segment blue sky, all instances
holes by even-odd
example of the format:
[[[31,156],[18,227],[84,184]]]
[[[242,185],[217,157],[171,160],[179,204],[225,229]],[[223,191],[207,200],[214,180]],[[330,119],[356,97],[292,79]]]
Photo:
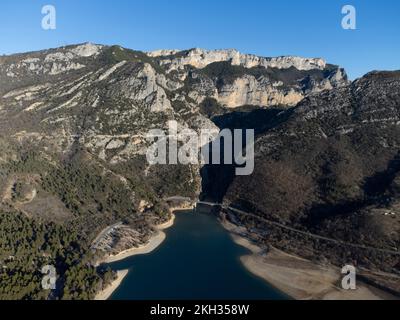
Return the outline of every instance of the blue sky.
[[[35,50],[89,41],[104,44],[116,44],[139,50],[151,50],[163,48],[172,48],[183,49],[197,47],[209,49],[235,48],[243,52],[266,56],[295,55],[310,57],[323,57],[329,62],[343,66],[353,80],[371,70],[387,70],[400,69],[400,0],[302,0],[114,0],[110,1],[102,0],[0,0],[0,54],[5,54]],[[41,7],[48,4],[55,5],[57,12],[57,30],[46,31],[41,28]],[[342,30],[341,25],[341,7],[351,3],[357,10],[357,30]]]

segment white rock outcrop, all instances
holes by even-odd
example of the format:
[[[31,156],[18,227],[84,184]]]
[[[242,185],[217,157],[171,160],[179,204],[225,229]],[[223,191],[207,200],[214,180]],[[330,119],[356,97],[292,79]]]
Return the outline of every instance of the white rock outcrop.
[[[118,83],[118,90],[123,93],[124,96],[129,99],[143,102],[150,107],[150,111],[155,112],[163,112],[172,108],[170,102],[164,89],[159,84],[157,80],[158,78],[158,74],[150,64],[145,63],[142,69],[137,72],[137,73]]]
[[[203,68],[212,63],[226,61],[231,61],[232,65],[242,66],[246,68],[250,68],[259,66],[267,68],[270,67],[281,69],[287,69],[291,67],[295,67],[299,70],[324,69],[327,63],[322,59],[318,58],[305,58],[294,56],[286,56],[270,58],[261,57],[249,54],[242,54],[238,51],[233,49],[223,50],[205,50],[196,48],[182,53],[177,57],[168,57],[180,52],[176,50],[160,50],[148,53],[149,56],[161,58],[161,64],[167,67],[169,72],[181,69],[186,65],[190,65],[199,68]]]
[[[230,85],[225,85],[217,94],[216,98],[218,102],[224,106],[232,108],[247,105],[269,106],[272,105],[288,105],[292,106],[296,104],[304,98],[303,94],[292,89],[283,89],[278,86],[276,86],[265,79],[261,81],[256,80],[255,77],[246,75],[246,76],[237,79]]]
[[[70,50],[72,53],[78,56],[85,57],[97,56],[100,52],[103,47],[102,45],[97,45],[90,43],[84,43],[86,44],[79,45],[76,47]]]

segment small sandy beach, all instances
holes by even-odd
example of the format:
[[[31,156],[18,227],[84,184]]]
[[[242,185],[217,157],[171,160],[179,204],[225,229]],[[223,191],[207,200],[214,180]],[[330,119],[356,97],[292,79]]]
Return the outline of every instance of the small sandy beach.
[[[131,256],[150,253],[151,252],[155,249],[164,241],[166,236],[164,232],[160,231],[158,231],[155,236],[152,237],[147,244],[129,249],[123,251],[115,255],[113,255],[106,257],[103,261],[103,263],[110,263],[122,260],[127,258]]]
[[[127,275],[129,271],[127,270],[119,270],[121,271],[117,271],[117,278],[107,287],[103,290],[98,293],[97,294],[94,299],[95,300],[107,300],[121,283]]]
[[[173,226],[175,220],[175,216],[176,215],[172,214],[170,219],[166,222],[162,224],[156,226],[157,231],[155,235],[150,238],[149,242],[141,246],[128,249],[121,252],[116,255],[112,255],[105,258],[101,263],[110,263],[122,260],[135,255],[147,254],[151,252],[157,248],[165,240],[166,234],[162,231]]]
[[[168,228],[172,227],[175,221],[175,215],[171,213],[171,218],[166,222],[162,224],[156,226],[157,231],[155,235],[151,238],[147,244],[137,247],[125,250],[121,252],[116,255],[109,256],[104,258],[100,263],[110,263],[122,260],[135,255],[146,254],[151,252],[157,248],[165,240],[166,234],[162,231]],[[94,300],[107,300],[118,287],[126,276],[129,270],[121,270],[117,272],[117,279],[113,281],[111,285],[97,294]]]
[[[330,265],[320,265],[308,260],[292,255],[286,253],[272,247],[269,252],[265,253],[260,247],[244,237],[245,230],[228,222],[223,222],[223,226],[230,232],[234,241],[238,244],[250,250],[251,254],[240,257],[242,262],[249,271],[265,280],[270,284],[294,299],[303,300],[309,300],[313,299],[322,300],[370,300],[393,299],[394,297],[389,294],[378,289],[358,281],[356,290],[344,290],[340,287],[341,277],[340,269]]]

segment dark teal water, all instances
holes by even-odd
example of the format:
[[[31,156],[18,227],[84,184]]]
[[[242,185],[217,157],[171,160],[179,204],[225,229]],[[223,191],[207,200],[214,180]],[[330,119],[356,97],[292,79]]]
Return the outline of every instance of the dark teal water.
[[[177,213],[174,226],[164,231],[167,235],[166,240],[155,250],[149,254],[135,256],[110,264],[111,268],[115,270],[129,269],[129,273],[121,284],[111,297],[111,299],[131,299],[136,300],[159,299],[288,299],[285,295],[270,286],[263,280],[253,275],[243,267],[239,259],[249,251],[233,242],[229,235],[223,228],[214,216],[190,212]]]

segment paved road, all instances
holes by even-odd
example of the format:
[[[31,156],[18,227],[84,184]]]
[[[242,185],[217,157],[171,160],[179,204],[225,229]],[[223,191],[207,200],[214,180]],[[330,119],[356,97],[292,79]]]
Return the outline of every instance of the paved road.
[[[95,248],[102,239],[105,236],[114,228],[119,226],[122,225],[122,222],[118,222],[104,229],[100,232],[92,243],[92,248]]]
[[[251,213],[218,203],[204,201],[200,201],[196,204],[202,204],[212,206],[216,206],[239,213],[243,215],[249,216],[259,220],[261,220],[268,224],[272,225],[303,235],[316,239],[324,240],[330,242],[340,245],[376,251],[384,253],[396,255],[400,255],[400,251],[395,251],[368,246],[357,244],[352,243],[322,236],[308,232],[296,229],[282,224],[277,222],[271,221]]]
[[[166,198],[163,200],[168,201],[186,201],[191,202],[192,200],[192,199],[188,197],[178,196],[174,196]]]

